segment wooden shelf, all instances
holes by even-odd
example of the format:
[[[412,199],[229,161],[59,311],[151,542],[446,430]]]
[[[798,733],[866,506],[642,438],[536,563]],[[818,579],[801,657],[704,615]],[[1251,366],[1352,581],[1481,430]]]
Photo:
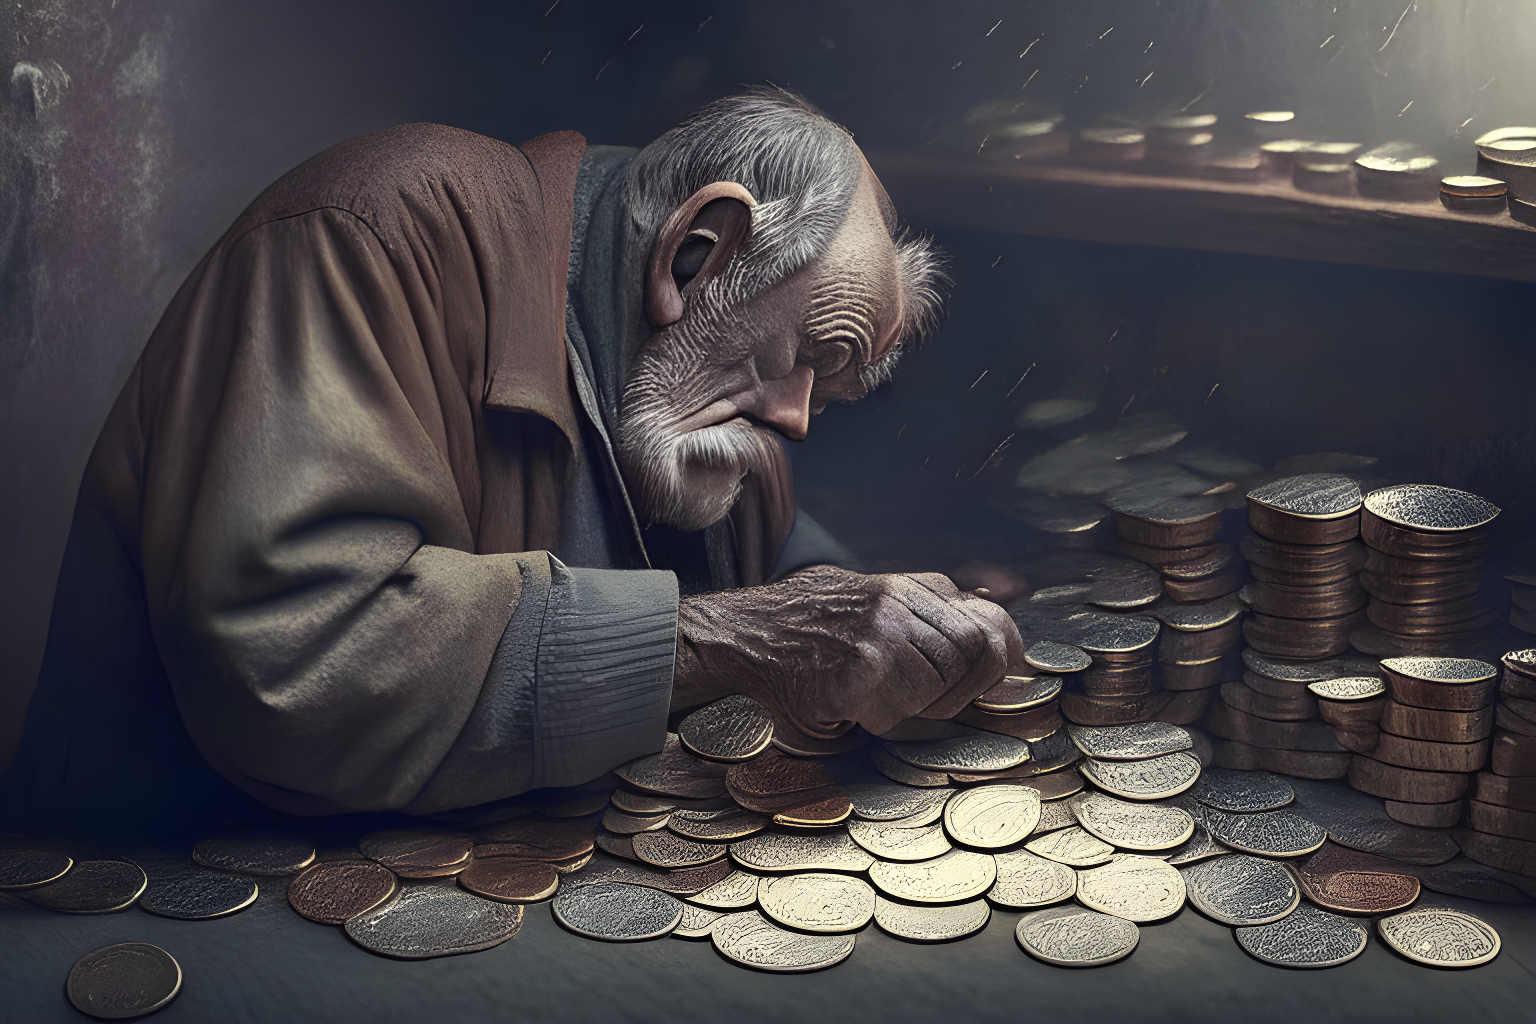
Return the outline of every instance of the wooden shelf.
[[[1176,247],[1342,263],[1392,269],[1463,274],[1536,282],[1536,229],[1513,220],[1507,213],[1479,216],[1449,211],[1438,202],[1400,203],[1299,192],[1285,179],[1238,183],[1058,164],[1001,165],[907,154],[870,153],[869,160],[905,220],[919,226],[949,226],[1113,244]]]

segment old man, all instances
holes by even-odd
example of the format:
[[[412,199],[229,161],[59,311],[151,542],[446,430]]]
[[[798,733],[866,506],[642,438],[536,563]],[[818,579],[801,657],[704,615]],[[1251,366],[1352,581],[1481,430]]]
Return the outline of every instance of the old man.
[[[350,140],[299,166],[255,201],[181,287],[118,400],[93,453],[80,494],[23,748],[6,781],[7,812],[37,822],[58,811],[116,817],[214,813],[251,798],[283,812],[442,811],[589,780],[661,746],[669,713],[737,692],[765,704],[785,735],[811,745],[859,725],[878,733],[908,717],[949,718],[1021,660],[1020,638],[1003,610],[932,575],[863,575],[847,569],[843,550],[795,505],[782,439],[803,440],[813,412],[869,393],[934,318],[937,270],[929,247],[898,232],[892,206],[848,132],[800,100],[773,90],[719,100],[641,151],[591,146],[567,131],[514,147],[455,129],[418,123]]]

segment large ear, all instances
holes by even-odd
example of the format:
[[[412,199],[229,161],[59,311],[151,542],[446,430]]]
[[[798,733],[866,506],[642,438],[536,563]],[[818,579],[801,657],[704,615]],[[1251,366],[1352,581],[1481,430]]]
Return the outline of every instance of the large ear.
[[[757,203],[748,190],[738,183],[722,181],[711,183],[698,190],[673,212],[662,227],[652,250],[645,277],[645,305],[648,318],[655,327],[666,327],[682,318],[684,307],[681,291],[694,281],[703,281],[719,273],[750,233],[751,211]]]

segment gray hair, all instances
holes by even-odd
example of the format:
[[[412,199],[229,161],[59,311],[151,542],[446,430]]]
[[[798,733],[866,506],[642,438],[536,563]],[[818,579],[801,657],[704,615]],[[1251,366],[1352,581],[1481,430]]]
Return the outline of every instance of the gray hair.
[[[712,102],[640,151],[625,172],[622,200],[635,236],[648,251],[669,215],[699,189],[714,181],[735,181],[756,198],[750,236],[727,271],[714,284],[731,304],[742,302],[789,275],[825,252],[847,213],[862,176],[863,162],[850,132],[803,99],[779,88],[761,87]],[[918,342],[936,323],[946,277],[939,271],[943,259],[926,238],[898,229],[893,206],[880,190],[882,214],[895,242],[904,302],[904,321],[897,347],[860,373],[869,389],[888,379],[901,353]]]

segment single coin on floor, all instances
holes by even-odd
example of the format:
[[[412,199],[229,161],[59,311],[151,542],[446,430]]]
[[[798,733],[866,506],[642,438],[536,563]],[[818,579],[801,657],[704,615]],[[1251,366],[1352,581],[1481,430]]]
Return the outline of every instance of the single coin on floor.
[[[964,845],[986,849],[996,849],[1012,845],[1022,840],[1032,832],[1040,817],[1042,804],[1039,793],[1034,789],[1023,785],[987,784],[963,791],[952,797],[945,806],[943,816],[945,829],[953,840]]]
[[[468,868],[457,876],[458,884],[469,892],[499,902],[520,904],[541,901],[554,895],[559,885],[559,875],[552,866],[544,862],[502,857],[498,858],[475,859]]]
[[[1107,843],[1127,850],[1144,851],[1171,849],[1182,844],[1193,836],[1194,818],[1180,807],[1127,802],[1096,792],[1086,792],[1072,798],[1072,808],[1082,828]]]
[[[433,884],[405,886],[394,900],[345,922],[345,933],[363,949],[394,959],[425,959],[478,951],[496,946],[518,934],[523,920],[523,907],[483,899],[457,888]]]
[[[394,895],[398,885],[396,875],[374,861],[354,860],[315,864],[293,879],[287,890],[287,897],[291,907],[302,916],[322,924],[341,925],[352,918],[378,907]]]
[[[780,924],[802,932],[823,933],[838,933],[855,931],[867,924],[875,910],[875,893],[869,883],[858,877],[840,874],[812,872],[764,878],[758,887],[758,904],[765,915]]]
[[[261,876],[276,876],[296,874],[315,861],[315,849],[313,843],[280,835],[246,834],[217,837],[199,843],[193,850],[192,857],[195,862],[209,868]]]
[[[986,892],[996,880],[996,867],[992,855],[957,849],[931,860],[916,862],[897,862],[875,861],[868,869],[870,879],[880,891],[893,898],[922,903],[947,903],[970,899]]]
[[[974,933],[984,928],[990,917],[991,909],[987,902],[979,899],[957,904],[943,905],[926,905],[897,902],[877,895],[874,916],[877,926],[893,936],[916,942],[937,942],[952,941]]]
[[[21,890],[47,884],[59,880],[71,867],[74,861],[66,855],[51,851],[27,849],[0,850],[0,890],[9,891]]]
[[[1049,964],[1071,967],[1101,966],[1123,958],[1134,950],[1139,939],[1139,927],[1130,921],[1075,905],[1066,905],[1037,911],[1024,915],[1016,927],[1016,940],[1026,953]]]
[[[740,695],[731,695],[705,706],[687,716],[678,726],[678,735],[682,744],[695,754],[718,762],[736,762],[747,761],[761,753],[771,744],[774,733],[774,722],[762,706],[750,698]]]
[[[253,878],[214,871],[189,863],[163,863],[147,862],[144,866],[148,880],[145,890],[139,899],[139,908],[159,916],[187,920],[207,919],[234,913],[252,904],[258,896],[258,884]]]
[[[1031,908],[1049,905],[1071,897],[1076,891],[1077,873],[1069,866],[1022,850],[995,854],[996,881],[986,894],[988,899],[1001,906],[1012,908]]]
[[[1500,952],[1501,940],[1496,930],[1480,919],[1468,913],[1444,907],[1420,907],[1380,919],[1377,923],[1378,934],[1389,946],[1411,960],[1436,967],[1474,967],[1491,961]]]
[[[1235,935],[1240,947],[1256,959],[1276,966],[1296,968],[1327,968],[1347,962],[1363,952],[1368,942],[1367,930],[1361,924],[1302,903],[1291,913],[1277,922],[1265,925],[1236,928]]]
[[[1201,773],[1200,762],[1188,752],[1178,752],[1135,761],[1110,761],[1087,758],[1078,766],[1082,774],[1100,788],[1116,796],[1133,800],[1162,800],[1183,792],[1195,784]]]
[[[90,952],[76,962],[66,979],[66,992],[72,1004],[83,1013],[101,1019],[123,1019],[150,1014],[168,1005],[178,995],[182,982],[182,971],[176,960],[163,949],[148,943],[129,942],[110,945]]]
[[[684,904],[682,916],[679,923],[671,933],[673,937],[687,939],[706,939],[710,937],[715,923],[726,916],[724,912],[691,905]]]
[[[909,861],[927,860],[941,855],[952,848],[942,826],[936,824],[910,828],[900,827],[891,823],[855,820],[848,822],[848,831],[851,838],[861,847],[882,860]]]
[[[1115,847],[1088,832],[1080,826],[1074,826],[1050,833],[1027,842],[1024,849],[1038,856],[1075,868],[1088,867],[1107,862],[1115,854]]]
[[[683,904],[669,894],[643,886],[613,882],[594,882],[563,887],[552,904],[555,919],[571,931],[589,938],[620,942],[654,939],[670,933],[682,919]]]
[[[1184,728],[1159,722],[1147,722],[1129,725],[1096,727],[1068,725],[1068,733],[1072,741],[1086,756],[1102,760],[1139,760],[1190,749],[1194,741]]]
[[[1285,866],[1274,861],[1243,854],[1231,854],[1201,861],[1181,869],[1189,900],[1200,911],[1220,923],[1233,926],[1263,925],[1279,920],[1294,910],[1299,903],[1301,894],[1295,880]]]
[[[1178,912],[1186,900],[1186,887],[1179,870],[1157,858],[1135,855],[1118,855],[1106,865],[1078,872],[1077,900],[1092,909],[1139,923],[1161,920]]]
[[[23,891],[22,895],[30,902],[57,911],[69,913],[107,913],[124,909],[137,900],[147,886],[147,876],[136,864],[117,860],[88,860],[76,862],[72,869],[56,882]]]
[[[761,970],[776,972],[799,972],[819,970],[839,963],[852,953],[855,943],[854,935],[808,935],[785,930],[765,919],[756,910],[727,915],[714,923],[711,936],[715,947],[721,954],[738,963]]]

